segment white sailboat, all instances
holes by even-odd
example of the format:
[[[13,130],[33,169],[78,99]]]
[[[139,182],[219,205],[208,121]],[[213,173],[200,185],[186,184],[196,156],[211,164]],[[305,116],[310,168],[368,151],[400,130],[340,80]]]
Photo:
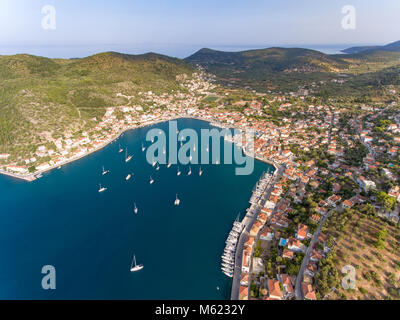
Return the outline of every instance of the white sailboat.
[[[153,160],[152,167],[155,167],[157,163],[158,162],[154,161]]]
[[[136,202],[134,205],[134,213],[137,214],[138,214],[138,209],[136,205]]]
[[[179,200],[178,195],[176,195],[176,199],[174,203],[175,206],[179,206],[180,204],[180,198]]]
[[[133,156],[129,155],[128,157],[128,149],[126,149],[126,156],[125,161],[127,164],[130,160],[131,162],[131,160]]]
[[[97,192],[101,193],[105,192],[107,189],[108,188],[102,187],[101,183],[99,186],[99,191]]]
[[[171,163],[168,163],[167,168],[169,168],[173,165]]]
[[[151,176],[150,178],[150,184],[153,184],[154,182],[153,178]]]
[[[142,264],[138,265],[137,266],[136,259],[135,255],[134,254],[134,258],[131,265],[130,271],[132,272],[136,272],[141,270],[145,267]]]
[[[180,176],[181,174],[181,172],[178,166],[177,176]]]
[[[122,153],[123,151],[123,149],[119,143],[119,149],[118,153]]]
[[[200,165],[199,176],[202,176],[203,172],[201,167]]]
[[[143,144],[142,142],[142,151],[143,153],[146,149]]]
[[[107,175],[110,171],[109,170],[105,170],[104,165],[103,167],[102,174],[103,176]]]
[[[159,171],[160,167],[158,163],[157,164],[156,171]]]
[[[126,181],[129,181],[131,179],[132,175],[130,174],[128,174],[126,178]]]
[[[188,176],[191,176],[192,172],[191,167],[189,169]]]

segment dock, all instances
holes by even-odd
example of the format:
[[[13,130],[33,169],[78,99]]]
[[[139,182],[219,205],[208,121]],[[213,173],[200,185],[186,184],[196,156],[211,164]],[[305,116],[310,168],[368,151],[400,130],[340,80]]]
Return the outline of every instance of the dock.
[[[276,183],[281,177],[285,169],[285,166],[279,166],[273,175],[267,175],[261,179],[257,184],[250,200],[252,202],[250,207],[247,212],[247,213],[242,222],[244,227],[236,247],[235,258],[235,266],[233,272],[233,280],[231,294],[231,300],[239,300],[239,293],[242,270],[243,248],[250,231],[258,216],[272,192]]]

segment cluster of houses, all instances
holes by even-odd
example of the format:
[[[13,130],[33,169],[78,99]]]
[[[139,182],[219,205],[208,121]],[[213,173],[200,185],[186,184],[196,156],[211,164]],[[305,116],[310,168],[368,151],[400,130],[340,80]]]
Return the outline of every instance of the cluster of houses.
[[[253,275],[266,268],[258,267],[264,263],[261,258],[253,258],[257,241],[277,241],[282,248],[279,252],[282,258],[291,260],[295,258],[296,254],[306,252],[307,246],[302,243],[312,237],[308,226],[304,224],[298,224],[295,235],[286,239],[281,238],[281,230],[287,229],[291,222],[287,214],[291,211],[290,203],[301,203],[307,194],[306,186],[310,186],[314,192],[320,192],[320,186],[326,178],[332,177],[338,179],[342,176],[350,178],[359,188],[353,187],[353,196],[345,198],[340,193],[342,186],[338,183],[334,183],[330,196],[320,201],[309,218],[316,224],[334,208],[347,209],[374,199],[367,196],[371,190],[377,190],[379,181],[375,181],[368,171],[381,167],[384,174],[388,179],[394,181],[399,179],[387,168],[382,168],[381,164],[376,159],[385,151],[392,157],[399,157],[398,148],[400,140],[400,117],[395,117],[397,124],[391,124],[387,129],[389,133],[393,133],[398,135],[393,137],[393,146],[385,140],[386,146],[382,147],[383,141],[379,141],[381,146],[374,145],[377,138],[374,134],[372,125],[369,130],[361,130],[360,139],[362,143],[367,145],[368,153],[360,167],[346,165],[345,156],[345,146],[353,148],[358,137],[351,133],[344,133],[339,128],[340,110],[326,110],[322,107],[312,107],[307,110],[315,112],[317,120],[313,117],[303,120],[287,120],[287,127],[276,127],[271,123],[267,124],[252,120],[252,125],[256,129],[257,137],[254,145],[255,153],[261,158],[273,159],[275,163],[285,164],[286,168],[282,178],[269,198],[253,226],[246,242],[243,254],[242,269],[242,278],[240,290],[240,299],[250,299],[251,284],[258,286],[260,290],[260,298],[265,300],[276,299],[291,299],[294,295],[293,287],[295,283],[296,275],[278,274],[273,278],[267,278],[263,276],[255,282],[251,282]],[[301,288],[304,298],[312,300],[316,299],[316,293],[314,285],[314,277],[318,270],[318,263],[330,251],[326,244],[328,235],[320,234],[317,239],[323,249],[318,250],[313,248],[308,265],[302,275],[298,274],[297,277],[302,277]],[[334,157],[334,161],[325,167],[317,167],[313,158],[305,163],[298,161],[287,147],[291,143],[308,150],[326,144],[327,152]],[[400,187],[396,185],[389,190],[388,195],[395,198],[400,202]],[[230,119],[231,123],[246,125],[247,120],[238,116]],[[324,130],[313,131],[312,139],[303,140],[311,128],[316,126]],[[287,194],[282,198],[282,187],[289,180],[291,184]],[[356,130],[360,125],[358,120],[349,120],[349,124]],[[398,211],[388,217],[398,224]],[[259,109],[259,104],[250,104],[250,108]],[[377,117],[376,112],[370,112],[373,119]],[[289,103],[281,106],[281,108],[291,107]],[[381,108],[380,113],[384,112],[385,108]],[[379,206],[375,203],[375,207],[379,210]]]

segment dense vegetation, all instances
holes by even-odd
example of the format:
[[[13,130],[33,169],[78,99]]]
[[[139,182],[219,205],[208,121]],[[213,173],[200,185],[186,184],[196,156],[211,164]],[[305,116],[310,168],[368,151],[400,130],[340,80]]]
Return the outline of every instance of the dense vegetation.
[[[5,152],[17,154],[30,151],[28,144],[33,147],[42,141],[48,136],[58,137],[68,133],[90,128],[93,122],[88,120],[94,117],[100,118],[104,115],[106,106],[133,105],[138,102],[138,93],[151,91],[155,93],[167,93],[179,88],[178,75],[185,74],[190,75],[194,70],[181,60],[155,54],[150,54],[134,56],[108,52],[81,59],[66,60],[45,58],[27,55],[5,56],[0,56],[0,153]],[[129,100],[121,96],[117,96],[118,93],[134,97]]]
[[[377,97],[391,99],[391,94],[386,89],[386,85],[399,85],[400,52],[390,51],[366,51],[349,55],[328,55],[317,51],[297,48],[288,49],[280,48],[270,48],[270,49],[246,51],[242,52],[222,52],[204,48],[186,59],[190,63],[204,67],[207,71],[216,75],[220,83],[230,86],[255,90],[263,92],[267,91],[288,93],[296,92],[300,89],[306,90],[324,98],[331,97],[356,99],[360,102],[366,102]]]

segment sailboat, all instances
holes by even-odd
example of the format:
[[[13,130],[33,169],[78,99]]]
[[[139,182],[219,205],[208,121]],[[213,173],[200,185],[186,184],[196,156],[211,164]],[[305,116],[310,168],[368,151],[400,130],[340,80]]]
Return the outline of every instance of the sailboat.
[[[152,166],[155,167],[157,163],[156,161],[153,161]]]
[[[136,202],[134,205],[134,213],[137,214],[138,214],[138,209],[136,205]]]
[[[125,161],[127,164],[130,160],[131,162],[132,157],[130,154],[128,157],[128,149],[126,149],[126,156]]]
[[[167,168],[169,168],[173,165],[171,163],[168,163]]]
[[[155,181],[151,178],[153,177],[150,177],[150,184],[153,184],[154,182]]]
[[[131,179],[132,175],[130,174],[128,174],[126,178],[126,181],[129,181]]]
[[[200,176],[202,176],[203,172],[201,167],[200,166],[199,175]]]
[[[110,171],[109,170],[105,170],[104,165],[103,167],[102,174],[103,176],[107,175]]]
[[[143,144],[142,142],[142,151],[143,153],[146,149]]]
[[[157,164],[156,171],[159,171],[160,167],[158,163]]]
[[[192,172],[191,167],[189,169],[188,176],[191,176]]]
[[[102,187],[101,183],[99,186],[100,186],[99,189],[99,191],[97,192],[101,193],[105,192],[107,189],[108,188]]]
[[[118,153],[122,153],[123,151],[123,149],[119,143],[119,149]]]
[[[132,272],[136,272],[141,270],[145,267],[142,264],[138,265],[137,266],[135,254],[134,256],[134,260],[133,258],[132,264],[130,270]]]
[[[179,168],[178,166],[177,176],[180,176],[181,174],[181,170],[180,172]]]
[[[176,199],[174,203],[175,206],[179,206],[180,204],[180,198],[179,200],[178,195],[176,195]]]

